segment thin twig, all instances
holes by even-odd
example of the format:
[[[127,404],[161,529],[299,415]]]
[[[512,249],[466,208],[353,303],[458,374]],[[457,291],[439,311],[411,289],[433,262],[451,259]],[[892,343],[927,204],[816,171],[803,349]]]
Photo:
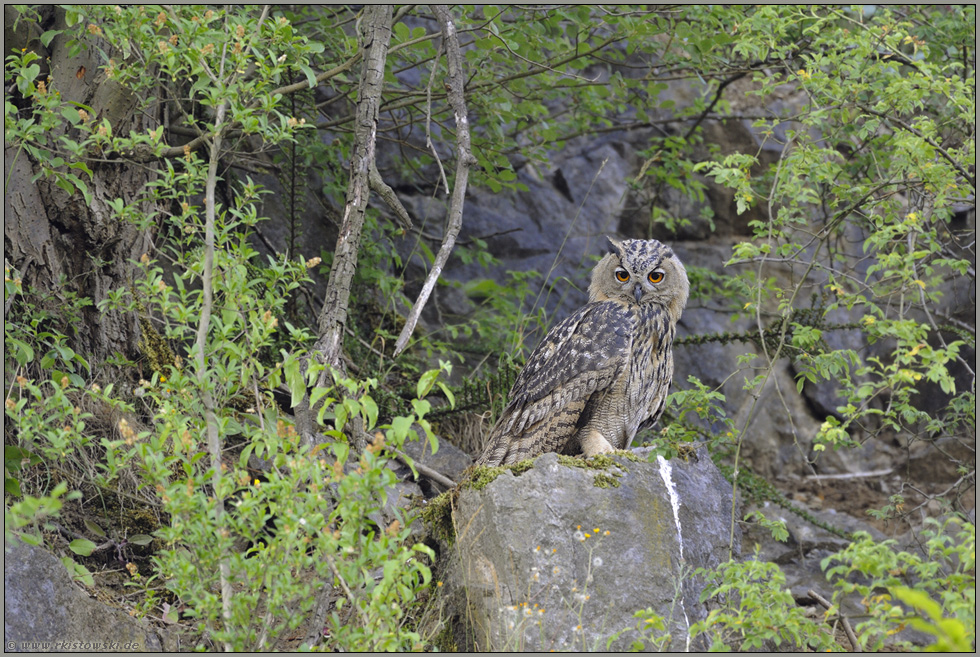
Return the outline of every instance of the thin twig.
[[[341,587],[347,596],[351,606],[358,611],[365,628],[368,629],[372,626],[365,611],[357,605],[356,598],[338,569],[332,555],[327,551],[322,553],[335,577],[336,577]]]
[[[425,114],[426,120],[425,124],[426,148],[430,149],[434,156],[440,172],[440,177],[447,195],[450,193],[449,186],[441,159],[431,139],[432,97],[432,89],[438,68],[439,58],[443,45],[441,45],[433,62],[428,82],[426,86],[426,110]]]

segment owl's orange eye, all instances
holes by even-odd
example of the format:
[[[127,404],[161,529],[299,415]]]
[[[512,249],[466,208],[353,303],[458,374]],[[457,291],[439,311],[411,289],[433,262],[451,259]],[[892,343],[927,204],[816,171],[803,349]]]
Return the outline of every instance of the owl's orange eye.
[[[630,277],[629,273],[622,269],[618,269],[615,273],[616,279],[620,282],[624,283],[629,281]]]
[[[664,272],[658,270],[656,271],[652,271],[648,276],[648,280],[652,283],[656,284],[661,282],[664,278]]]

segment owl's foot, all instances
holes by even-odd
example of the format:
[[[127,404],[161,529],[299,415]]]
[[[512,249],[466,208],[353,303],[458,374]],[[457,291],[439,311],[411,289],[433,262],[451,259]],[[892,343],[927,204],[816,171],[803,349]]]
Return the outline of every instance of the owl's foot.
[[[600,454],[615,452],[615,449],[598,430],[591,430],[581,440],[582,453],[587,457],[591,457]]]

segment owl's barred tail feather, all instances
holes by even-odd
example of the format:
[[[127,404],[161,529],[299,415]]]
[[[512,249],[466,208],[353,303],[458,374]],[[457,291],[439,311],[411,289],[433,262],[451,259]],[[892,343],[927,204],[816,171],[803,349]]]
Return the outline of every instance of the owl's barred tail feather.
[[[484,451],[482,455],[477,459],[476,464],[482,466],[486,466],[497,467],[503,464],[510,446],[508,441],[499,439],[495,443],[488,446]]]
[[[487,446],[477,461],[477,465],[494,466],[512,465],[548,452],[566,452],[570,446],[574,450],[578,443],[574,440],[583,416],[583,410],[586,404],[585,400],[571,403],[532,425],[524,426],[516,436],[512,430],[519,426],[512,418],[513,410],[508,408],[492,432]]]

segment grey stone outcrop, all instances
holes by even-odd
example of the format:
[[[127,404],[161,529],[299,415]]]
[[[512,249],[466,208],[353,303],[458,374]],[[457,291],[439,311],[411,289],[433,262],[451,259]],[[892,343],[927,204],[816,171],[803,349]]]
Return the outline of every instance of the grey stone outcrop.
[[[481,490],[462,489],[454,515],[457,538],[443,553],[447,605],[444,611],[457,650],[595,650],[626,650],[637,637],[635,612],[649,608],[665,619],[665,631],[671,635],[665,647],[673,651],[692,647],[687,628],[708,614],[699,599],[703,586],[694,569],[716,565],[730,558],[732,489],[702,448],[687,459],[645,461],[650,450],[636,450],[639,462],[615,454],[608,468],[587,469],[550,453],[537,458],[532,469],[517,475],[508,470]],[[739,558],[740,534],[736,526],[732,554]]]

